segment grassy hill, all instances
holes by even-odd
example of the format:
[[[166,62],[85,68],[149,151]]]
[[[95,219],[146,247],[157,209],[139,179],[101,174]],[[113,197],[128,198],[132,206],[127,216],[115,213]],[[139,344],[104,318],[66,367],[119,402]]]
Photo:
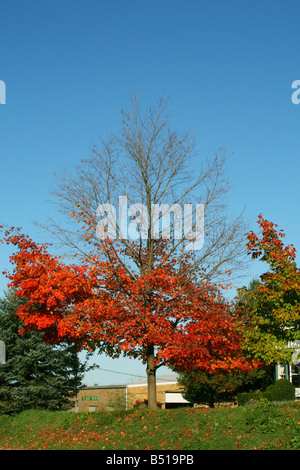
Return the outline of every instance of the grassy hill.
[[[12,417],[0,415],[0,449],[73,450],[220,450],[293,450],[300,449],[300,402],[291,402],[276,406],[265,400],[253,406],[222,409],[201,409],[189,408],[169,410],[154,410],[142,409],[123,412],[109,412],[86,414],[75,414],[71,412],[52,412],[35,410],[27,411]]]

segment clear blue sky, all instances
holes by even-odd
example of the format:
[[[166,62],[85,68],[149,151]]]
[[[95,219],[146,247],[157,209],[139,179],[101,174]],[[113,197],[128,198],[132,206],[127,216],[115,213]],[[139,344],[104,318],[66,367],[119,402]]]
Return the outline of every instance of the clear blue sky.
[[[225,145],[229,153],[233,153],[228,172],[233,186],[230,201],[231,212],[238,213],[245,207],[251,227],[255,230],[258,213],[279,225],[286,233],[286,240],[300,250],[299,235],[300,105],[294,105],[291,100],[293,80],[300,80],[300,5],[299,1],[189,0],[130,0],[126,1],[76,0],[26,0],[1,0],[0,51],[0,79],[6,83],[6,105],[0,105],[0,184],[1,204],[0,223],[22,227],[25,232],[39,242],[41,235],[33,221],[43,222],[54,210],[48,202],[54,172],[71,166],[88,156],[91,144],[112,130],[118,131],[121,108],[127,109],[133,89],[142,105],[151,105],[162,91],[169,97],[173,125],[182,130],[187,128],[195,131],[199,150],[209,157],[221,146]],[[111,360],[103,357],[97,360],[102,368],[145,376],[144,366],[134,361]],[[89,384],[123,383],[131,380],[130,376],[105,372],[100,369],[86,377]],[[1,271],[8,266],[9,249],[0,245]],[[0,276],[0,290],[5,290],[6,278]],[[260,266],[253,268],[253,275],[259,274]]]

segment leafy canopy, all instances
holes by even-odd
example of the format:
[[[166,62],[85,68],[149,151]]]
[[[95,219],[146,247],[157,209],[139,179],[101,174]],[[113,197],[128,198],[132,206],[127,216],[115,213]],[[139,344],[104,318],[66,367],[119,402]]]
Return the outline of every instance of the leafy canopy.
[[[169,256],[164,260],[164,241],[161,241],[161,249],[151,271],[134,278],[119,264],[114,256],[115,251],[111,250],[111,262],[101,261],[100,256],[85,257],[81,263],[67,265],[57,257],[49,254],[45,245],[39,246],[28,237],[15,230],[8,230],[5,234],[5,241],[16,246],[19,250],[10,257],[15,268],[12,274],[7,274],[11,280],[11,285],[17,289],[16,295],[29,299],[26,303],[19,306],[17,314],[24,324],[24,332],[34,328],[43,331],[45,340],[54,343],[65,342],[76,343],[78,348],[104,352],[116,358],[121,354],[142,359],[146,363],[150,347],[155,347],[153,355],[156,367],[163,365],[172,365],[179,369],[189,369],[195,366],[206,372],[235,369],[248,370],[252,365],[241,355],[241,338],[236,327],[237,319],[233,316],[231,307],[221,295],[215,285],[208,283],[196,284],[188,271],[189,261],[187,254],[184,262],[181,258],[181,270],[176,266],[177,260]],[[108,248],[110,241],[106,240]]]
[[[260,237],[252,232],[248,234],[247,248],[249,254],[252,258],[265,262],[269,265],[269,270],[260,276],[260,281],[249,287],[240,289],[237,304],[237,309],[243,318],[243,346],[246,352],[258,360],[262,360],[269,364],[276,362],[286,362],[290,361],[293,350],[288,343],[300,339],[300,271],[295,262],[296,256],[296,251],[293,245],[284,246],[283,239],[285,235],[282,230],[277,231],[277,225],[265,219],[259,214],[258,223],[262,233]]]

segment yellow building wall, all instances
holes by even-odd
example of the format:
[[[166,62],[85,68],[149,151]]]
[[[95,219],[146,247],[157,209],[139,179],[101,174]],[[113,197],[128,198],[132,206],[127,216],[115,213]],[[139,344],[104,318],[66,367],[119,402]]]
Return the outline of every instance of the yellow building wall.
[[[140,404],[147,400],[148,396],[147,385],[143,386],[139,385],[134,386],[129,385],[127,388],[127,409],[132,409],[139,402]],[[178,384],[174,383],[172,384],[157,384],[156,390],[157,396],[157,402],[164,408],[165,396],[165,392],[180,392],[181,390]]]
[[[125,409],[131,409],[146,402],[148,398],[147,385],[139,385],[134,384],[120,387],[111,385],[111,387],[106,386],[102,388],[93,387],[80,390],[74,402],[74,411],[80,412],[111,411]],[[166,383],[161,384],[157,383],[157,402],[163,409],[165,406],[165,392],[179,392],[183,391],[177,383]]]
[[[77,404],[76,402],[78,412],[99,411],[103,411],[125,409],[126,403],[126,387],[120,388],[116,388],[112,387],[110,388],[103,388],[83,389],[78,392],[77,397]]]

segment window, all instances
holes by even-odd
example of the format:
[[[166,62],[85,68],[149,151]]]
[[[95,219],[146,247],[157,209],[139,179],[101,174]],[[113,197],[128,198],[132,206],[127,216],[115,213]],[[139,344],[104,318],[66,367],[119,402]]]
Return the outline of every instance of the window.
[[[300,387],[300,366],[298,365],[293,365],[295,364],[291,365],[291,380],[294,386],[296,387]]]
[[[84,395],[86,396],[82,396],[81,399],[83,401],[98,401],[98,396],[94,396]]]

